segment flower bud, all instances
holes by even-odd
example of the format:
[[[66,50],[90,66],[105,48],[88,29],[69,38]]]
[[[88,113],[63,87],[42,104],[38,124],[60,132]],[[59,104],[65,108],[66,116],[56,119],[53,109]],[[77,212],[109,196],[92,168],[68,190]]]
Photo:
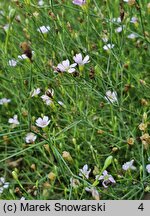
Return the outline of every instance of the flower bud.
[[[66,161],[70,162],[74,161],[73,160],[69,152],[65,151],[64,150],[62,156]]]

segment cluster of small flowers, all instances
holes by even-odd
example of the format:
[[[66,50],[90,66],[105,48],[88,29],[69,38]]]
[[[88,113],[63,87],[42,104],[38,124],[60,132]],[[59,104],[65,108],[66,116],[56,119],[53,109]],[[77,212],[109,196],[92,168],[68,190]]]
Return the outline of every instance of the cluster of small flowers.
[[[42,101],[43,100],[46,105],[52,105],[53,103],[54,90],[52,89],[47,89],[45,92],[45,94],[41,96]],[[36,97],[41,93],[41,89],[39,88],[35,88],[37,89],[33,89],[33,91],[31,93],[31,97]],[[64,103],[61,101],[57,101],[57,102],[60,106],[64,106]]]
[[[108,187],[108,184],[115,184],[116,182],[112,175],[108,174],[107,170],[104,170],[102,174],[103,175],[96,175],[95,179],[102,182],[103,187],[106,188]],[[85,165],[84,165],[82,169],[79,169],[79,176],[83,177],[84,178],[89,179],[89,176],[91,172],[91,169],[89,169],[87,164]],[[133,166],[134,160],[132,160],[127,162],[122,165],[122,169],[125,171],[130,170],[136,170],[136,168],[137,167]],[[92,197],[95,199],[99,199],[99,193],[95,187],[89,188],[86,187],[85,190],[88,192],[92,193]],[[80,184],[79,180],[77,179],[71,178],[70,181],[71,182],[70,185],[75,188],[79,186]],[[146,167],[147,172],[150,173],[150,164],[147,164]]]
[[[41,96],[42,100],[44,101],[46,105],[49,105],[54,102],[51,100],[53,99],[54,91],[53,89],[48,89],[45,93],[45,94]],[[40,116],[38,119],[37,118],[35,123],[36,125],[37,126],[41,128],[44,128],[48,126],[51,120],[50,120],[48,116],[44,116],[41,118]],[[27,132],[25,139],[26,143],[34,143],[37,138],[37,137],[34,133],[30,132],[28,134]],[[20,124],[19,120],[18,119],[18,115],[15,114],[12,118],[9,118],[8,123],[10,123],[12,127],[13,128]],[[36,88],[38,89],[34,89],[31,93],[31,97],[35,97],[41,93],[41,92],[40,88]],[[6,104],[10,102],[12,100],[4,98],[0,100],[0,104]],[[58,103],[60,106],[64,106],[64,103],[62,101],[58,101]]]
[[[49,105],[53,103],[52,99],[54,94],[54,90],[52,89],[48,89],[45,93],[45,94],[41,96],[42,100],[44,101],[46,105]],[[40,88],[35,88],[37,89],[33,89],[33,91],[31,93],[31,97],[37,97],[41,92]]]
[[[117,18],[113,18],[110,20],[109,21],[115,24],[119,25],[121,22],[121,18],[119,17]],[[115,29],[116,34],[117,33],[120,33],[124,30],[126,26],[125,25],[121,25]],[[103,48],[104,50],[108,50],[114,48],[114,44],[106,44],[108,45],[104,45]],[[136,26],[138,23],[138,18],[136,17],[132,17],[130,21],[130,23],[134,24]],[[132,39],[134,39],[138,37],[138,34],[134,33],[132,33],[128,35],[127,38]],[[107,43],[108,41],[108,36],[106,35],[103,36],[105,37],[102,37],[103,42]]]
[[[75,72],[75,68],[78,64],[79,66],[89,63],[89,56],[87,55],[83,58],[81,53],[78,54],[76,54],[73,58],[73,59],[75,63],[71,64],[70,65],[70,61],[68,59],[63,61],[57,65],[55,73],[56,72],[66,72],[71,73]]]
[[[51,121],[48,116],[43,116],[43,118],[40,117],[37,119],[35,124],[39,127],[42,128],[44,128],[49,125],[50,121]],[[26,143],[34,143],[37,137],[34,133],[30,132],[29,134],[28,132],[25,138]],[[13,128],[20,124],[20,122],[18,120],[18,116],[16,115],[14,115],[12,119],[11,117],[8,121],[12,126],[12,128]]]
[[[53,102],[52,97],[53,99],[54,91],[53,89],[48,89],[45,93],[45,94],[41,96],[42,100],[44,101],[46,105],[51,105]],[[113,103],[118,101],[117,97],[117,93],[115,92],[111,92],[110,90],[106,92],[105,100],[106,99],[108,103]],[[49,118],[46,116],[44,116],[42,120],[42,118],[38,118],[36,121],[36,125],[39,127],[43,128],[47,126],[50,122]],[[12,129],[13,128],[20,124],[19,119],[18,121],[18,116],[16,114],[12,117],[14,118],[9,118],[8,122],[12,125]],[[31,97],[35,97],[40,94],[41,91],[40,88],[36,88],[38,89],[34,89],[31,93]],[[0,100],[0,104],[6,104],[10,102],[12,100],[4,98]],[[58,101],[58,103],[60,106],[64,106],[63,102],[62,101]],[[33,137],[31,140],[33,140],[30,142],[34,142],[35,141]],[[27,143],[29,143],[28,140]],[[31,133],[29,136],[30,137]]]
[[[105,188],[109,187],[107,185],[110,183],[116,183],[114,179],[111,175],[108,174],[107,170],[104,170],[102,175],[101,176],[97,175],[96,176],[96,180],[102,180],[102,184]],[[80,176],[82,176],[84,178],[89,179],[89,175],[91,171],[91,169],[88,170],[88,165],[86,165],[88,164],[84,165],[82,169],[80,169],[79,177]]]
[[[103,180],[102,181],[102,185],[106,188],[108,187],[107,185],[111,183],[116,183],[116,182],[112,176],[108,174],[108,173],[105,169],[101,176],[97,175],[96,175],[95,179],[99,181]],[[79,171],[79,176],[83,177],[84,178],[89,179],[89,174],[90,176],[91,169],[88,170],[88,165],[86,165],[88,164],[84,165],[82,169],[79,169],[80,173]],[[100,195],[98,191],[95,187],[91,187],[91,188],[86,187],[85,190],[86,191],[91,193],[93,198],[96,200],[99,200],[100,199]],[[77,179],[71,178],[70,181],[70,185],[75,188],[77,188],[80,184],[79,180]]]
[[[85,187],[85,191],[86,191],[92,194],[92,196],[95,200],[99,200],[100,199],[100,195],[98,191],[95,187],[90,187],[92,188]],[[82,169],[80,169],[79,177],[80,176],[84,178],[87,178],[88,180],[89,176],[89,175],[91,171],[91,170],[92,169],[88,170],[88,165],[86,165],[88,164],[84,165]],[[70,183],[71,187],[76,188],[80,186],[80,184],[79,180],[72,177],[71,179],[70,177]]]
[[[39,127],[43,128],[47,126],[48,126],[48,125],[50,122],[49,117],[45,116],[44,115],[42,119],[41,117],[36,120],[36,125]],[[20,122],[18,120],[18,116],[16,115],[14,115],[12,119],[11,117],[8,121],[9,123],[13,125],[13,127],[14,127],[20,124]],[[31,133],[30,135],[32,136]],[[30,141],[30,138],[29,139]]]

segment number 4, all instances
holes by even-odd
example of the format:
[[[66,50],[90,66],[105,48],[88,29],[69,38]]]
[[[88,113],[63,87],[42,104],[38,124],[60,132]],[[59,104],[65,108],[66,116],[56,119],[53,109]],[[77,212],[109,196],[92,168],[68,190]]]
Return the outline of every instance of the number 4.
[[[143,203],[141,203],[138,208],[139,210],[143,211],[144,210]]]

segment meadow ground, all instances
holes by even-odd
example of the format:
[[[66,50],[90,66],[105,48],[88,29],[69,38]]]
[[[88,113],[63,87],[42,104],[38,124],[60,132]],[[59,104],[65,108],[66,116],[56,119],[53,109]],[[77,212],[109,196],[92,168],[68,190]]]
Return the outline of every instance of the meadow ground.
[[[0,199],[87,199],[134,199],[141,199],[150,192],[150,120],[150,81],[149,48],[150,42],[150,2],[146,0],[93,0],[89,1],[75,0],[39,0],[0,0]]]

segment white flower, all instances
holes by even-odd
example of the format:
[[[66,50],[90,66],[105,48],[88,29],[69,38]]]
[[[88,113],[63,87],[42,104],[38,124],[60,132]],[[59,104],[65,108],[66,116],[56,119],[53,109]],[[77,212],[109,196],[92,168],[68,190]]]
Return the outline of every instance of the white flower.
[[[103,180],[102,184],[106,189],[108,187],[107,184],[112,183],[116,183],[116,182],[112,176],[113,175],[109,175],[107,171],[108,170],[104,170],[103,173],[104,174],[100,176],[98,175],[96,176],[96,180]]]
[[[36,88],[38,89],[33,89],[33,91],[31,93],[31,97],[38,96],[36,95],[40,94],[41,91],[40,88]]]
[[[124,27],[125,26],[120,26],[114,30],[116,31],[114,32],[118,33],[122,32],[122,31]]]
[[[0,194],[2,194],[4,189],[7,189],[9,186],[9,182],[5,182],[5,178],[3,177],[1,177],[0,180]]]
[[[114,91],[115,92],[111,92],[109,89],[106,93],[105,99],[110,103],[113,103],[118,101],[117,97],[117,93]]]
[[[39,0],[38,3],[39,6],[43,6],[44,5],[44,1],[43,0]]]
[[[122,169],[126,171],[130,169],[132,170],[136,170],[136,168],[137,167],[133,166],[134,160],[130,160],[132,161],[127,162],[122,165]]]
[[[48,26],[42,26],[38,28],[37,31],[43,34],[49,33],[47,32],[50,31],[50,27]]]
[[[114,44],[107,44],[103,46],[103,49],[107,51],[108,50],[114,48]]]
[[[34,143],[34,141],[35,141],[37,137],[34,133],[31,132],[27,134],[25,138],[26,143]]]
[[[131,34],[127,36],[127,38],[132,39],[134,39],[138,37],[138,35],[134,33],[131,33]]]
[[[9,66],[14,67],[17,65],[17,61],[12,59],[13,60],[9,60],[8,64],[9,62]]]
[[[86,55],[83,60],[82,55],[80,52],[79,54],[75,54],[77,55],[73,57],[73,60],[79,65],[83,65],[89,63],[89,57],[90,56]]]
[[[125,2],[129,2],[129,0],[122,0]]]
[[[91,171],[91,169],[88,170],[88,165],[86,165],[88,164],[84,165],[82,169],[78,169],[80,170],[79,176],[86,177],[88,180],[89,176],[89,175]]]
[[[3,105],[4,103],[4,105],[9,103],[11,100],[12,99],[3,98],[1,99],[0,100],[0,105]]]
[[[15,125],[13,126],[18,125],[20,124],[18,120],[18,116],[16,115],[14,115],[12,119],[11,117],[8,121],[9,123]]]
[[[138,18],[136,17],[132,17],[130,21],[130,22],[135,24],[136,23],[138,22]]]
[[[150,164],[148,164],[147,166],[146,164],[146,169],[149,174],[150,172]]]
[[[44,101],[46,105],[49,105],[53,103],[52,99],[47,95],[42,95],[41,97],[43,101]]]
[[[68,59],[64,61],[61,62],[63,63],[58,64],[57,67],[61,72],[66,72],[71,73],[75,72],[75,68],[74,67],[78,64],[75,63],[70,65],[70,61]]]
[[[87,187],[85,189],[86,191],[91,193],[93,198],[96,200],[100,200],[100,198],[99,193],[95,187],[92,187],[91,189]]]
[[[50,121],[48,116],[44,116],[43,119],[39,117],[36,121],[36,125],[39,127],[43,128],[47,126],[49,125],[47,124],[49,124],[51,120]]]
[[[27,54],[21,54],[23,55],[18,55],[18,58],[22,60],[25,59],[29,58],[25,55]]]
[[[70,179],[70,186],[74,188],[77,188],[80,184],[79,180],[72,177]]]

